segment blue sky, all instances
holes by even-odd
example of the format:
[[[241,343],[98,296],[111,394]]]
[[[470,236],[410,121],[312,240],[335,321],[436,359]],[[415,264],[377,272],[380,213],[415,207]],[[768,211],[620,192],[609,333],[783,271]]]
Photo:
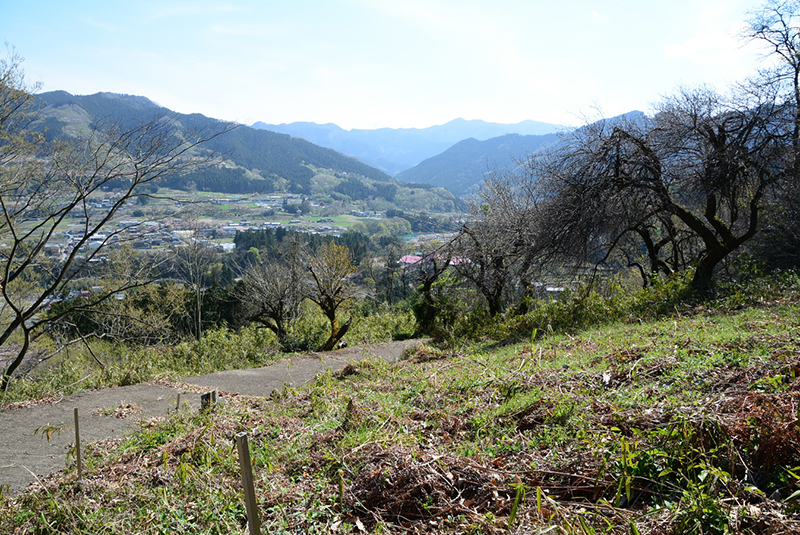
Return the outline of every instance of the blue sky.
[[[509,123],[530,119],[560,124],[580,124],[584,116],[612,116],[636,109],[648,111],[653,103],[680,86],[708,85],[721,89],[754,73],[761,56],[735,36],[758,0],[240,0],[80,1],[0,0],[0,37],[26,59],[23,65],[29,81],[41,81],[43,91],[62,89],[78,95],[107,91],[145,96],[169,109],[251,124],[256,121],[275,123],[299,121],[332,122],[344,128],[425,127],[459,118]]]

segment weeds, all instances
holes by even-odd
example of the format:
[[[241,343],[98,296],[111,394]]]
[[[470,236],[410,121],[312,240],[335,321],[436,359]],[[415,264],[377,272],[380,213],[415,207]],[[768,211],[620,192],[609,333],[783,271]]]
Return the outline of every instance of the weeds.
[[[129,385],[161,378],[176,379],[223,370],[262,366],[283,357],[271,330],[250,327],[236,331],[225,328],[207,329],[200,341],[185,341],[170,347],[138,347],[112,343],[102,340],[91,341],[91,351],[83,346],[66,349],[47,361],[32,367],[29,373],[13,379],[7,392],[0,394],[0,402],[11,402],[44,397],[67,395],[95,388]],[[409,337],[414,330],[413,314],[409,311],[384,309],[359,312],[345,341],[354,345]],[[303,321],[291,331],[289,345],[298,350],[315,349],[327,336],[327,321],[317,309],[309,308]],[[106,365],[101,368],[97,362],[97,355],[101,356]]]
[[[653,321],[623,321],[567,334],[529,329],[520,343],[487,347],[437,348],[426,346],[394,365],[368,360],[337,374],[324,374],[305,387],[277,392],[270,400],[236,397],[217,411],[197,414],[177,410],[164,419],[141,422],[139,431],[117,444],[94,446],[83,487],[57,474],[22,496],[1,498],[0,531],[11,533],[101,533],[242,533],[246,523],[232,439],[241,430],[250,434],[259,507],[265,531],[272,533],[550,533],[555,534],[796,533],[800,524],[800,431],[797,421],[800,392],[799,304],[794,296],[775,292],[769,306],[748,299],[755,307],[713,303]],[[203,351],[223,353],[225,346],[211,339]],[[665,309],[674,290],[659,288]],[[578,310],[567,305],[551,309],[569,316]],[[239,348],[236,358],[247,359],[247,350]],[[187,349],[186,360],[202,359]]]

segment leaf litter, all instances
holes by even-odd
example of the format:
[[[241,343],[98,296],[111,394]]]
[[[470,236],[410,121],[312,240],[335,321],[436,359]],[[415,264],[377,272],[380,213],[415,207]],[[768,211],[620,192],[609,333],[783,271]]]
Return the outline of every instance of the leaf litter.
[[[722,363],[679,375],[680,359],[671,355],[651,356],[652,348],[612,349],[585,367],[526,367],[535,357],[533,348],[523,347],[507,359],[508,373],[497,371],[453,382],[445,379],[477,364],[481,356],[425,346],[390,370],[365,362],[319,381],[308,389],[287,389],[268,400],[233,395],[226,406],[148,448],[118,440],[92,445],[99,465],[78,486],[62,474],[44,478],[23,498],[6,498],[3,507],[19,504],[36,508],[36,493],[90,504],[90,510],[113,509],[120,500],[152,501],[153,489],[181,487],[180,466],[193,466],[189,479],[211,482],[236,498],[241,491],[232,443],[236,432],[248,431],[256,460],[257,494],[264,522],[290,532],[347,533],[611,533],[670,534],[705,520],[712,500],[732,533],[800,534],[800,426],[800,354],[793,336],[769,338],[758,332],[751,340],[704,350],[737,353],[757,347],[765,354],[746,365]],[[167,420],[154,419],[140,423],[143,435],[170,426]],[[399,395],[398,406],[387,408],[375,399]],[[34,520],[16,527],[18,534],[35,525]],[[570,340],[568,351],[580,351],[580,341]],[[571,406],[577,415],[560,414]]]

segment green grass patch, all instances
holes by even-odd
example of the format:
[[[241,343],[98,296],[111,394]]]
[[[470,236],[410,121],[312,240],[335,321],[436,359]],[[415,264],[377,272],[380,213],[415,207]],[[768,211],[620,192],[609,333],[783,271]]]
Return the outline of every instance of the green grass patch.
[[[121,443],[95,448],[85,480],[78,485],[71,470],[45,479],[40,489],[0,503],[0,531],[10,533],[228,533],[245,531],[245,518],[233,438],[240,431],[248,432],[255,465],[255,483],[262,528],[269,533],[710,533],[793,533],[800,520],[800,432],[797,421],[800,398],[800,298],[791,288],[762,300],[750,297],[682,308],[665,318],[624,318],[597,326],[500,345],[476,344],[445,348],[426,346],[396,365],[370,359],[318,377],[306,387],[275,392],[269,400],[238,398],[206,415],[179,412],[149,423]],[[211,339],[201,352],[223,352]],[[248,360],[246,350],[236,358]]]
[[[267,329],[252,326],[238,331],[222,328],[207,329],[200,341],[188,340],[171,346],[141,347],[113,343],[103,340],[91,340],[91,352],[83,345],[74,345],[57,352],[55,344],[40,340],[32,358],[47,357],[46,361],[31,367],[30,371],[13,379],[7,392],[0,394],[0,402],[11,402],[51,396],[67,395],[97,388],[134,384],[162,378],[174,380],[218,371],[263,366],[286,356],[280,352],[275,336]],[[412,311],[378,305],[369,305],[341,311],[342,320],[351,319],[352,325],[344,341],[350,345],[381,342],[409,338],[417,328]],[[316,350],[329,336],[329,323],[316,306],[307,301],[303,306],[302,319],[292,326],[290,345],[297,351]]]

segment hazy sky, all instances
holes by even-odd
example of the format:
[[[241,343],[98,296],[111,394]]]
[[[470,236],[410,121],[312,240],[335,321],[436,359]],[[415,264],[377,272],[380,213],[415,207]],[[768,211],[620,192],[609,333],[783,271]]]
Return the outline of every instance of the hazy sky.
[[[77,95],[106,91],[145,96],[169,109],[251,124],[256,121],[275,123],[299,121],[332,122],[344,128],[425,127],[461,118],[510,123],[530,119],[561,124],[580,124],[580,116],[593,115],[596,107],[607,117],[636,109],[648,111],[653,103],[679,86],[709,85],[720,89],[754,72],[759,56],[736,37],[748,12],[760,5],[753,0],[133,0],[0,0],[0,37],[26,59],[24,66],[29,81],[41,81],[43,91],[62,89]]]

